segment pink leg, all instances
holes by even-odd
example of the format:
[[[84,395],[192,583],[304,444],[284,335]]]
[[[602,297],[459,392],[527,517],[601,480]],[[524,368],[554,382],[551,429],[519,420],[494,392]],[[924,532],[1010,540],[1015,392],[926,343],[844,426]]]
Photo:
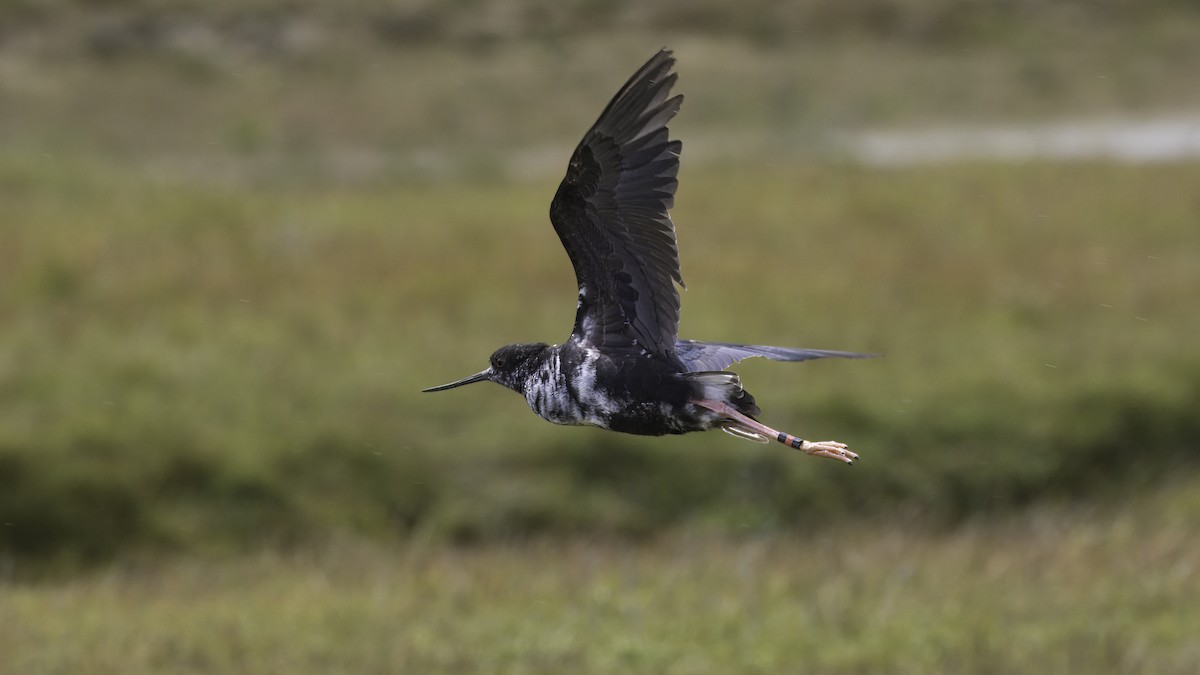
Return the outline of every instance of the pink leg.
[[[857,454],[848,450],[846,445],[835,441],[811,442],[773,429],[741,413],[724,401],[696,400],[694,403],[733,420],[738,426],[752,431],[767,438],[773,438],[779,442],[810,455],[835,459],[851,464],[860,457]]]

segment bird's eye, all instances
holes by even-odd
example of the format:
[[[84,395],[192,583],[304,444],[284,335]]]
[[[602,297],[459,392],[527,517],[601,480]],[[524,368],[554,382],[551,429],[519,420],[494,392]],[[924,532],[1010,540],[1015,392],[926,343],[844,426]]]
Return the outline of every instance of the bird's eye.
[[[493,358],[493,366],[497,368],[503,368],[506,360],[502,357],[498,356]]]

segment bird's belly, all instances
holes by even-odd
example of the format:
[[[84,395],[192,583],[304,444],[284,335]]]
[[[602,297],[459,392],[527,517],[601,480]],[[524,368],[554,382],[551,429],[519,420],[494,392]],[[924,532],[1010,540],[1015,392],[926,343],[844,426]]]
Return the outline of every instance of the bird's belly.
[[[544,420],[561,425],[589,425],[619,432],[641,435],[659,435],[684,433],[705,428],[689,415],[682,415],[669,404],[661,402],[642,402],[617,400],[600,392],[591,392],[587,395],[562,389],[557,391],[531,392],[527,399],[532,410]]]
[[[636,402],[623,407],[618,413],[610,417],[606,428],[619,432],[640,435],[653,435],[680,434],[711,429],[713,425],[705,410],[693,405],[676,406],[665,402]]]

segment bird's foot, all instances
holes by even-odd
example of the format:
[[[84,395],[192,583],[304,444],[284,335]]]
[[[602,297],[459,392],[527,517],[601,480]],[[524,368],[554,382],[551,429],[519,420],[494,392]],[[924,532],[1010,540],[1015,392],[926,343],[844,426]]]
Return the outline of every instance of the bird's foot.
[[[851,465],[860,458],[857,454],[849,450],[845,444],[834,441],[824,441],[818,442],[802,441],[799,450],[813,456],[822,457],[839,460]]]
[[[857,454],[847,449],[845,444],[834,441],[811,442],[785,433],[780,432],[775,439],[782,443],[810,455],[818,457],[824,457],[839,460],[851,465],[859,458]]]

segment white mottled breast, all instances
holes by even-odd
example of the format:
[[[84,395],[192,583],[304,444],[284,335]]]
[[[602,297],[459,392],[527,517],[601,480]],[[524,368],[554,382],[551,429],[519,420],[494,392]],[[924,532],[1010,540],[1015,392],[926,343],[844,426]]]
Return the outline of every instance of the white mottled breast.
[[[582,414],[584,423],[607,428],[609,419],[618,412],[620,405],[610,397],[603,388],[597,386],[598,361],[602,358],[599,350],[593,347],[583,347],[585,358],[577,365],[568,383],[574,394]]]
[[[606,393],[597,387],[597,364],[602,355],[595,348],[572,345],[578,349],[582,357],[572,369],[565,365],[558,347],[553,348],[526,388],[525,397],[532,410],[542,418],[553,423],[568,425],[591,425],[607,428],[609,419],[620,407]]]

